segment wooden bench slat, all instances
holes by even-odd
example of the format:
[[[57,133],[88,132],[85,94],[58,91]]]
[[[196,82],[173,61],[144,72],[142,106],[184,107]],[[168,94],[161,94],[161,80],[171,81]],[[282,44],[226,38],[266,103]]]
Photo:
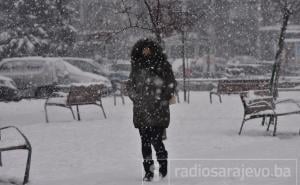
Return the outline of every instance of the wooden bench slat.
[[[218,83],[217,88],[216,88],[211,91],[210,92],[210,101],[212,104],[212,96],[213,94],[219,96],[220,101],[221,103],[221,95],[228,94],[226,95],[235,94],[242,94],[246,93],[251,90],[260,91],[266,91],[266,92],[270,90],[270,80],[264,79],[260,79],[240,80],[236,80],[232,79],[234,80],[219,80]]]

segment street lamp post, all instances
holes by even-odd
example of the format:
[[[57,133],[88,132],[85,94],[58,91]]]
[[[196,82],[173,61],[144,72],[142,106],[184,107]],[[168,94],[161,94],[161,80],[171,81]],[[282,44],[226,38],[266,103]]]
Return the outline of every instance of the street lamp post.
[[[215,23],[215,13],[216,15],[215,8],[215,0],[211,0],[210,5],[210,17],[209,34],[209,44],[208,48],[207,65],[207,78],[211,77],[210,76],[211,70],[211,65],[215,62],[216,46],[216,40]]]
[[[181,29],[182,49],[182,62],[183,70],[182,68],[183,72],[183,86],[184,98],[184,102],[188,101],[187,100],[186,83],[186,70],[185,53],[185,38],[186,40],[185,35],[186,35],[185,30],[185,24],[183,21]],[[185,14],[186,16],[186,6],[185,1],[182,1],[182,19],[184,22],[186,18]]]
[[[183,86],[184,98],[185,103],[187,99],[186,94],[186,69],[185,54],[185,32],[183,28],[182,33],[182,58],[183,74]]]

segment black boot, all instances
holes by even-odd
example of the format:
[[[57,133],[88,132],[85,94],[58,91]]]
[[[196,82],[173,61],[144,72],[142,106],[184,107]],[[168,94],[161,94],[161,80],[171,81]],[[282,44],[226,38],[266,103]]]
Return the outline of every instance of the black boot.
[[[162,178],[166,177],[168,169],[168,162],[167,157],[168,159],[168,155],[167,151],[163,151],[165,152],[157,153],[157,157],[160,168],[159,166],[159,173]]]
[[[168,169],[168,161],[166,160],[160,160],[159,163],[160,165],[159,169],[159,173],[162,178],[166,177]]]
[[[148,161],[144,161],[143,164],[145,172],[145,177],[144,175],[143,181],[152,181],[154,176],[154,164],[153,160],[146,160]]]

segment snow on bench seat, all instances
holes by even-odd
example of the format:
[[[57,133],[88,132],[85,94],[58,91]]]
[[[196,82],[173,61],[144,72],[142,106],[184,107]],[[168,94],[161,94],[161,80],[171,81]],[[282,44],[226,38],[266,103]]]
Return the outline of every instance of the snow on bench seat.
[[[66,105],[67,103],[67,96],[65,97],[55,97],[48,100],[47,104],[50,105]]]

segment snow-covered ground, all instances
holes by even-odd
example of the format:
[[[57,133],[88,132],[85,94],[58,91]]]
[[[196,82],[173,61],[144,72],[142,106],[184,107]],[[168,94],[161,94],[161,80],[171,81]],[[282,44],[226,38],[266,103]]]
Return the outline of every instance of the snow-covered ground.
[[[171,106],[171,124],[168,130],[168,139],[165,143],[168,150],[171,165],[168,178],[161,181],[156,181],[152,184],[202,184],[227,184],[296,185],[296,160],[300,158],[299,115],[284,117],[279,119],[278,135],[274,137],[262,127],[259,120],[248,121],[241,136],[237,134],[242,119],[243,109],[238,96],[224,96],[222,104],[218,103],[216,98],[213,104],[209,104],[208,92],[192,92],[191,97],[191,104],[182,103]],[[30,178],[30,185],[129,185],[142,184],[142,167],[139,135],[132,123],[132,105],[127,98],[125,105],[121,105],[120,100],[118,106],[113,106],[113,99],[109,97],[103,100],[108,119],[104,119],[99,107],[89,106],[81,107],[82,122],[72,120],[69,110],[58,107],[49,107],[50,124],[45,123],[43,105],[45,100],[24,100],[18,103],[1,103],[0,118],[0,127],[7,125],[16,125],[27,135],[33,146],[32,164]],[[236,176],[226,177],[191,177],[183,176],[182,170],[200,165],[210,167],[231,167],[235,165],[242,168],[246,166],[260,168],[276,165],[291,168],[291,176],[287,178],[273,176],[242,179]],[[22,181],[26,157],[24,151],[2,153],[4,165],[0,170],[0,184],[8,185],[7,181]],[[295,98],[299,96],[299,92],[289,92],[281,95]],[[6,137],[10,140],[14,137]]]

